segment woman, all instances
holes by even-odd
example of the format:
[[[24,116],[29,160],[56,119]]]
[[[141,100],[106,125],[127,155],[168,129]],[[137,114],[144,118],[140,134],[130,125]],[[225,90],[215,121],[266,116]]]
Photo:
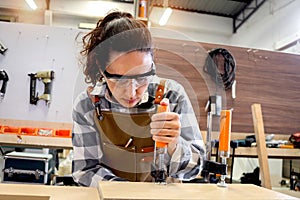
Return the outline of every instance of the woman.
[[[99,180],[130,181],[154,181],[151,175],[151,165],[153,158],[154,141],[167,143],[167,152],[164,158],[168,178],[182,180],[191,180],[199,174],[202,168],[204,152],[204,146],[196,118],[189,100],[182,86],[174,81],[160,78],[155,75],[156,68],[153,59],[153,46],[150,32],[143,23],[133,18],[131,14],[122,12],[112,12],[98,22],[96,28],[83,37],[84,48],[82,53],[86,58],[86,64],[84,68],[87,83],[92,83],[92,87],[78,96],[75,102],[73,113],[73,136],[72,140],[74,149],[73,170],[73,178],[79,185],[96,187]],[[169,106],[169,112],[156,113],[157,104],[163,104]]]

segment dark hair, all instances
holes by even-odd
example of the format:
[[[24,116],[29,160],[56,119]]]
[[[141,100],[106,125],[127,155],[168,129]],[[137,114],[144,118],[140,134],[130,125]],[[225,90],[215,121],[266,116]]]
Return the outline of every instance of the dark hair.
[[[97,27],[82,38],[84,47],[80,54],[86,57],[86,62],[83,71],[85,75],[85,82],[95,85],[102,77],[100,70],[104,71],[107,66],[108,66],[111,52],[122,52],[139,51],[150,52],[152,55],[152,38],[149,30],[146,25],[142,22],[133,18],[133,16],[129,13],[116,11],[109,14],[105,17],[97,22]]]

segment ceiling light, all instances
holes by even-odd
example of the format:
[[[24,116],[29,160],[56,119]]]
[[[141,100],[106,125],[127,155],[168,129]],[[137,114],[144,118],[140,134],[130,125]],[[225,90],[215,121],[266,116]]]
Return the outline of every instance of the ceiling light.
[[[92,29],[96,28],[96,24],[92,23],[79,23],[78,28],[85,29]]]
[[[167,22],[172,13],[172,9],[170,8],[166,8],[164,12],[159,21],[159,25],[162,26],[166,25]]]
[[[300,40],[300,31],[297,32],[287,37],[282,39],[282,40],[275,42],[274,46],[275,48],[275,50],[277,50],[281,51],[286,49],[292,46],[296,45],[297,41]]]
[[[37,8],[37,6],[34,0],[25,0],[28,5],[32,10],[36,10]]]

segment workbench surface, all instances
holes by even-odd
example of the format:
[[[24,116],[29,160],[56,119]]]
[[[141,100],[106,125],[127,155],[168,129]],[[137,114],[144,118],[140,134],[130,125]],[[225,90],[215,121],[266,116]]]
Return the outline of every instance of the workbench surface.
[[[239,199],[248,200],[296,200],[300,198],[290,196],[274,191],[253,185],[247,184],[229,184],[225,189],[214,184],[191,184],[187,183],[183,184],[174,184],[160,185],[153,183],[121,182],[106,182],[99,182],[99,188],[100,192],[95,188],[68,186],[52,186],[40,185],[18,184],[0,184],[0,200],[65,200],[67,199],[76,200],[132,200],[136,199],[143,200],[192,200],[196,199],[201,200],[207,199],[222,200],[241,200]]]
[[[174,184],[160,185],[152,183],[121,182],[99,182],[100,194],[100,198],[104,200],[127,200],[131,199],[148,200],[191,200],[195,199],[200,200],[208,199],[219,200],[242,200],[295,200],[299,198],[290,196],[274,191],[259,187],[255,185],[245,184],[228,184],[226,188],[219,187],[215,184],[193,184],[189,183],[181,184]]]
[[[78,187],[72,186],[56,186],[40,185],[18,184],[12,184],[0,183],[0,200],[100,200],[97,188]]]

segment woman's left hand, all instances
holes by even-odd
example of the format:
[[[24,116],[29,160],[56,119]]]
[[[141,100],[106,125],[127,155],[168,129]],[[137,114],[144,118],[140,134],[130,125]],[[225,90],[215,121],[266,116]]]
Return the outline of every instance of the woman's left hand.
[[[174,112],[160,112],[162,113],[157,113],[152,116],[150,125],[152,137],[154,141],[157,141],[161,142],[168,143],[168,152],[171,156],[173,154],[176,148],[180,134],[181,125],[180,120],[179,114],[178,114]]]

